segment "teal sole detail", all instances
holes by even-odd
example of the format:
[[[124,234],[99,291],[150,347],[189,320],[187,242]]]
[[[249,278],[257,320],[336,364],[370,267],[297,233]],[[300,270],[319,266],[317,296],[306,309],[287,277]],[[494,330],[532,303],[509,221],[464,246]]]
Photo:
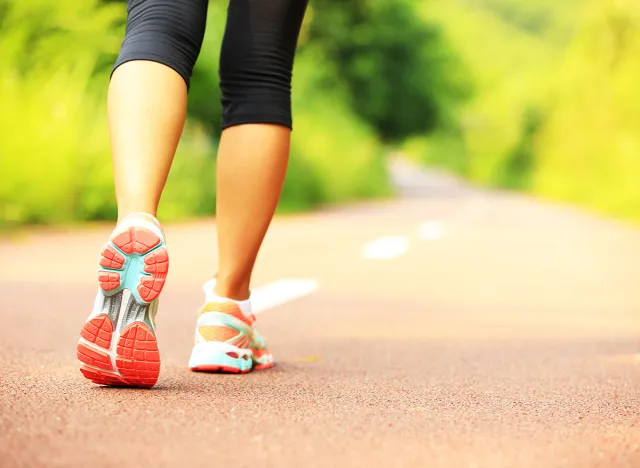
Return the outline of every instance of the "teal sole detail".
[[[112,242],[110,241],[106,244],[120,254],[124,259],[124,264],[121,269],[117,269],[99,266],[99,270],[117,273],[120,275],[120,286],[111,290],[100,289],[105,296],[112,296],[124,290],[129,290],[136,302],[143,305],[148,305],[151,301],[144,300],[140,295],[138,289],[143,279],[154,277],[151,273],[144,271],[146,257],[163,248],[166,248],[165,242],[161,242],[148,251],[143,254],[134,253],[128,254],[124,252]]]

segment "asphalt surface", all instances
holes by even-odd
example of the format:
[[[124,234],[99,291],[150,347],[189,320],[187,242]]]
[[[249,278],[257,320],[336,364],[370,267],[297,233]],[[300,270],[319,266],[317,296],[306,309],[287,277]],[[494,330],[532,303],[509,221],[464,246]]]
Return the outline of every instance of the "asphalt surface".
[[[275,369],[240,376],[195,374],[187,369],[196,312],[202,300],[200,286],[215,270],[215,223],[211,220],[166,226],[172,269],[159,306],[158,336],[163,363],[159,383],[152,391],[98,387],[83,379],[74,356],[78,333],[91,308],[95,292],[96,257],[112,226],[94,225],[80,229],[40,230],[0,242],[0,467],[210,467],[367,466],[394,467],[640,467],[640,229],[584,212],[514,194],[480,190],[445,176],[395,164],[394,175],[402,195],[396,200],[347,206],[310,215],[278,218],[269,233],[255,275],[256,286],[285,278],[309,278],[319,281],[316,293],[259,314],[258,327],[269,340],[277,362]],[[384,236],[402,237],[406,251],[387,259],[363,259],[363,246]]]

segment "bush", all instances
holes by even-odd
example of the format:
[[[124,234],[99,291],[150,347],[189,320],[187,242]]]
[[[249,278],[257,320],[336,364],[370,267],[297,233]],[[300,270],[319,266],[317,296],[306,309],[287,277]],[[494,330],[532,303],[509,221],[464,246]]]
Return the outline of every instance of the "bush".
[[[326,91],[342,85],[347,92],[345,99],[358,115],[372,126],[384,141],[397,142],[409,136],[432,131],[449,118],[450,111],[468,95],[468,83],[457,59],[443,38],[440,28],[433,22],[419,17],[414,0],[353,0],[348,2],[333,0],[314,1],[309,30],[309,44],[322,50],[325,60],[323,66],[328,65],[334,71],[320,84]]]
[[[0,0],[0,55],[4,58],[0,72],[0,98],[3,108],[0,114],[0,225],[65,222],[83,220],[113,219],[117,216],[106,123],[105,96],[111,67],[122,38],[125,14],[124,3],[81,0],[66,2]],[[350,107],[342,86],[331,90],[320,89],[319,83],[326,70],[316,65],[330,60],[311,47],[301,53],[295,70],[294,103],[296,129],[293,134],[291,163],[280,206],[280,211],[297,211],[320,205],[385,194],[388,190],[382,147],[375,133]],[[204,47],[194,75],[189,105],[189,119],[160,205],[160,214],[166,221],[213,213],[215,209],[215,152],[218,139],[220,116],[217,64],[226,4],[212,2]]]
[[[530,176],[535,167],[533,148],[536,133],[547,110],[549,91],[554,69],[561,57],[556,36],[540,23],[541,19],[552,17],[550,12],[511,0],[459,0],[455,2],[439,3],[423,2],[422,15],[429,20],[443,25],[444,35],[464,63],[472,83],[473,94],[466,104],[457,108],[455,118],[437,131],[423,139],[421,146],[414,142],[411,151],[425,161],[454,169],[478,183],[513,188],[526,188],[530,183]]]
[[[382,196],[390,193],[386,170],[384,149],[372,128],[360,120],[348,106],[348,102],[340,89],[318,93],[317,88],[327,71],[313,66],[326,60],[317,50],[307,49],[297,58],[297,70],[294,80],[293,105],[295,110],[294,129],[292,136],[291,166],[288,173],[282,200],[283,209],[292,206],[313,206],[321,203],[336,203],[357,199]]]
[[[405,146],[408,153],[426,162],[451,168],[480,183],[509,188],[526,189],[550,198],[570,201],[621,217],[640,220],[640,185],[636,179],[640,169],[640,102],[637,98],[637,84],[640,80],[640,7],[636,1],[581,0],[525,2],[517,0],[458,0],[440,3],[423,2],[423,14],[428,20],[442,24],[445,35],[470,71],[474,92],[472,99],[460,109],[455,123],[423,137],[410,140]]]
[[[554,105],[548,120],[542,129],[536,145],[539,166],[534,182],[536,192],[546,196],[575,202],[626,218],[640,220],[640,184],[637,179],[640,172],[640,102],[637,97],[640,78],[640,5],[633,0],[614,2],[595,0],[590,3],[589,13],[573,42],[567,51],[554,88]]]
[[[49,223],[81,218],[91,219],[110,215],[114,207],[103,202],[110,178],[104,163],[108,157],[103,104],[96,82],[106,80],[105,74],[96,74],[103,66],[104,57],[117,47],[121,11],[119,7],[99,5],[97,1],[87,0],[64,4],[64,9],[59,3],[40,0],[22,2],[2,0],[0,7],[3,12],[0,23],[0,54],[3,58],[3,65],[0,69],[0,99],[3,108],[0,114],[0,171],[3,181],[0,185],[0,224],[33,223]],[[66,51],[63,58],[59,51]]]

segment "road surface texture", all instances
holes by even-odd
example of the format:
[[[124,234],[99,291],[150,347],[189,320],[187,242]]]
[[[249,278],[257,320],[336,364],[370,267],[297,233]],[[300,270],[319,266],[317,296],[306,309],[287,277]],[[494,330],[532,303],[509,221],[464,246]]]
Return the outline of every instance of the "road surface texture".
[[[444,175],[423,172],[397,161],[392,170],[402,196],[394,200],[348,206],[309,215],[277,218],[268,235],[255,276],[257,288],[286,278],[316,280],[317,291],[258,314],[258,327],[269,340],[278,364],[274,369],[241,376],[190,373],[187,367],[196,312],[202,300],[201,284],[215,272],[215,224],[209,220],[165,226],[172,260],[170,274],[161,301],[157,327],[163,366],[157,387],[149,391],[98,387],[82,378],[75,357],[76,339],[94,300],[96,257],[112,226],[94,225],[80,229],[30,232],[26,237],[0,240],[0,467],[337,467],[640,467],[640,229],[520,195],[476,189]]]

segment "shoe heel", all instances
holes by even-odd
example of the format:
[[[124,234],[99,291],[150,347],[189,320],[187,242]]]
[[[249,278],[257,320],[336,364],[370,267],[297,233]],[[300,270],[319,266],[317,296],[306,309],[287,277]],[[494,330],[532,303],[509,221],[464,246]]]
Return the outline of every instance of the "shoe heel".
[[[150,388],[156,384],[160,370],[160,358],[156,335],[154,318],[157,307],[157,299],[164,286],[169,266],[168,253],[162,236],[148,223],[150,227],[130,226],[115,233],[103,248],[99,258],[98,281],[100,290],[97,301],[102,297],[101,313],[94,312],[81,331],[81,338],[77,346],[77,355],[82,364],[80,370],[85,377],[95,383],[105,385]]]
[[[225,373],[246,373],[251,371],[253,365],[252,360],[252,351],[240,348],[224,343],[211,342],[213,343],[202,343],[194,346],[189,362],[189,369],[196,372]]]

